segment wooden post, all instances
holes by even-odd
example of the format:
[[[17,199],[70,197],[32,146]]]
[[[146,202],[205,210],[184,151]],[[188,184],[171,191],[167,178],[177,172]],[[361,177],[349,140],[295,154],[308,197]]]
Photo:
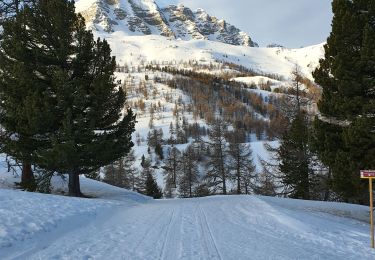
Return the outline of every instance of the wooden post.
[[[371,248],[374,248],[374,228],[373,211],[373,195],[372,182],[372,178],[369,178],[369,185],[370,203],[370,216],[371,234]]]
[[[369,180],[369,184],[370,206],[370,228],[371,244],[371,248],[374,248],[374,227],[373,200],[373,187],[372,183],[374,178],[375,178],[375,170],[361,170],[360,173],[360,177],[363,179],[367,179]]]

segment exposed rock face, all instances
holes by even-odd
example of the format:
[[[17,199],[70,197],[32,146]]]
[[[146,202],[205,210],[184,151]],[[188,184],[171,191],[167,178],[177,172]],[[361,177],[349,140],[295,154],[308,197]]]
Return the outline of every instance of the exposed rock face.
[[[159,7],[152,1],[153,2],[147,1],[143,2],[138,0],[129,0],[129,2],[135,15],[139,18],[143,20],[145,24],[156,27],[159,31],[161,36],[162,35],[168,37],[174,36],[173,32],[170,29],[165,19],[164,15],[160,11]]]
[[[105,0],[105,2],[99,1],[94,2],[89,8],[82,12],[81,13],[82,15],[88,23],[92,23],[91,29],[98,29],[99,24],[102,29],[102,30],[109,33],[109,32],[113,32],[113,26],[118,24],[115,20],[110,18],[109,14],[111,10],[106,1],[110,1],[113,2],[117,0]]]
[[[269,44],[265,47],[270,48],[284,48],[286,47],[280,44],[274,43],[270,43],[272,44]]]
[[[182,5],[176,6],[172,5],[162,10],[168,18],[171,28],[175,28],[174,33],[177,38],[187,39],[191,38],[196,39],[205,39],[222,42],[234,45],[257,46],[247,34],[223,20],[219,20],[215,17],[211,16],[202,9],[199,9],[194,12],[188,8]]]
[[[195,16],[193,12],[188,8],[182,5],[176,6],[172,5],[167,8],[163,9],[163,11],[169,14],[169,21],[172,22],[180,21],[181,22],[189,21],[194,22],[195,18]]]
[[[127,15],[126,11],[120,8],[115,8],[114,11],[115,16],[116,14],[116,19],[119,20],[124,20],[127,16]]]
[[[144,23],[142,19],[138,17],[132,16],[133,17],[129,17],[128,22],[128,27],[130,31],[134,32],[136,31],[141,32],[146,35],[148,35],[152,34],[152,33],[149,27]]]
[[[120,1],[118,0],[108,0],[104,1],[109,5],[112,5],[119,4]]]
[[[241,31],[237,28],[223,20],[219,20],[215,17],[211,16],[202,9],[194,11],[182,5],[171,5],[166,8],[160,9],[153,0],[127,0],[123,1],[117,0],[95,0],[91,5],[81,12],[92,29],[97,30],[101,30],[110,33],[116,30],[121,30],[140,35],[158,34],[163,36],[184,39],[182,40],[200,39],[204,39],[221,42],[234,45],[257,46],[246,33]]]

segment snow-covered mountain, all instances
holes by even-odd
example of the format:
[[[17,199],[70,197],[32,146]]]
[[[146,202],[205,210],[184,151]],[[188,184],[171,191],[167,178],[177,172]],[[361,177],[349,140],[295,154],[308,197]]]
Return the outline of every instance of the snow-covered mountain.
[[[236,64],[261,73],[277,74],[287,80],[296,64],[300,65],[303,75],[312,80],[312,71],[319,65],[319,59],[323,57],[324,51],[323,44],[297,49],[290,49],[278,46],[272,46],[272,48],[252,48],[258,45],[245,33],[223,20],[219,20],[215,17],[211,16],[201,9],[193,11],[184,5],[158,5],[156,0],[76,0],[76,11],[80,13],[85,17],[88,28],[93,30],[96,37],[104,38],[111,44],[112,54],[116,56],[117,61],[120,66],[150,63],[176,63],[193,61],[200,63],[227,63]]]
[[[122,31],[131,36],[138,35],[159,35],[176,39],[188,40],[195,39],[203,39],[225,43],[233,45],[252,46],[258,46],[252,40],[249,35],[232,25],[209,14],[202,9],[198,9],[194,11],[181,4],[161,8],[154,0],[78,0],[76,3],[77,11],[81,13],[87,21],[89,28],[95,31],[102,32],[110,34],[116,31]]]
[[[140,163],[143,156],[150,159],[159,185],[165,192],[166,184],[164,170],[165,162],[150,147],[148,140],[154,129],[162,133],[162,141],[163,157],[166,158],[171,148],[171,125],[175,126],[185,124],[190,127],[194,125],[205,129],[209,127],[209,115],[218,115],[218,107],[225,110],[217,99],[206,102],[213,105],[206,111],[202,111],[193,89],[182,89],[183,84],[198,86],[205,84],[194,78],[187,79],[176,87],[171,87],[172,80],[180,80],[184,71],[204,74],[207,78],[212,77],[222,80],[223,89],[230,89],[226,84],[236,87],[246,95],[250,95],[254,100],[245,104],[243,100],[233,98],[230,102],[244,109],[251,118],[246,142],[250,143],[253,150],[253,159],[258,172],[262,171],[259,158],[267,159],[268,155],[263,146],[264,141],[274,140],[266,134],[271,132],[272,124],[269,114],[256,110],[254,104],[259,104],[269,112],[277,109],[277,104],[272,105],[268,101],[282,98],[291,86],[291,72],[299,65],[301,73],[308,79],[313,80],[312,73],[317,66],[324,53],[323,44],[297,49],[289,49],[281,46],[255,47],[249,36],[227,23],[209,15],[201,9],[194,11],[182,5],[158,5],[156,0],[77,0],[75,9],[85,17],[88,28],[93,30],[95,37],[105,38],[109,43],[118,65],[116,76],[122,82],[127,94],[127,103],[137,115],[137,122],[133,136],[135,161],[134,168],[141,169]],[[172,144],[182,153],[195,139],[190,137],[185,141]],[[223,94],[229,100],[233,93],[229,91],[217,93],[214,90],[208,98]],[[200,169],[202,177],[205,165],[201,162]],[[211,83],[204,87],[211,88]],[[309,109],[314,110],[313,104]],[[165,0],[169,3],[174,1]]]

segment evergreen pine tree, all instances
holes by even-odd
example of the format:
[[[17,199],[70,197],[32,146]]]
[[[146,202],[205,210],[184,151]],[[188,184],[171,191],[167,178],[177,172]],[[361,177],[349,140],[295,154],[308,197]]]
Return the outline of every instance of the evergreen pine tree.
[[[373,168],[375,167],[375,150],[374,146],[375,140],[373,129],[375,122],[374,112],[375,108],[374,75],[375,77],[374,56],[375,51],[374,38],[375,25],[374,21],[375,13],[373,0],[334,0],[332,4],[334,16],[332,23],[332,31],[325,46],[325,58],[320,61],[320,65],[313,74],[316,82],[323,88],[323,94],[318,106],[322,116],[316,119],[314,125],[316,136],[316,145],[320,158],[332,171],[332,182],[333,188],[345,201],[360,202],[365,202],[367,197],[365,184],[358,179],[359,170]]]
[[[138,192],[146,195],[147,194],[146,183],[148,175],[150,175],[152,176],[154,172],[152,167],[151,166],[151,161],[149,158],[145,158],[143,155],[143,159],[141,164],[142,168],[142,169],[137,179],[136,186],[137,193]]]
[[[131,135],[134,129],[134,117],[132,111],[128,110],[126,115],[122,114],[125,97],[123,91],[118,86],[113,75],[116,65],[115,59],[111,57],[108,43],[99,39],[94,42],[92,32],[86,31],[84,20],[81,15],[75,14],[74,1],[56,0],[40,0],[31,8],[26,6],[16,18],[5,22],[0,65],[2,69],[1,78],[1,125],[5,128],[7,135],[3,139],[6,152],[29,166],[32,162],[47,170],[69,174],[69,195],[80,196],[79,175],[89,173],[119,158],[128,152],[132,146]]]
[[[56,26],[58,23],[61,27],[56,29],[56,34],[60,34],[62,40],[58,42],[47,38],[46,30],[53,31],[52,24],[46,25],[34,18],[41,15],[41,10],[34,6],[25,5],[21,8],[21,1],[8,1],[1,4],[9,4],[8,15],[13,17],[2,21],[3,31],[0,48],[0,122],[3,129],[1,137],[2,151],[22,163],[22,169],[21,186],[29,190],[35,189],[35,182],[31,166],[37,158],[36,149],[48,145],[46,139],[50,136],[58,122],[58,118],[53,115],[57,112],[53,105],[55,101],[51,94],[53,74],[53,68],[62,64],[60,57],[52,56],[52,52],[62,54],[69,52],[65,47],[70,35],[61,29],[64,23],[68,24],[73,20],[74,12],[66,12],[63,17],[53,20]],[[44,3],[40,2],[39,7]],[[52,8],[53,2],[49,7]]]
[[[139,164],[143,167],[145,167],[146,159],[144,155],[144,153],[141,158],[141,163]]]
[[[279,149],[277,150],[280,161],[279,169],[281,173],[281,181],[287,189],[290,197],[304,199],[310,199],[310,193],[313,183],[313,175],[310,166],[310,152],[308,142],[308,129],[305,115],[303,113],[299,113],[293,121],[289,130],[283,135]]]
[[[162,193],[161,189],[160,189],[151,173],[148,173],[147,176],[145,185],[146,189],[146,195],[154,198],[155,199],[159,199],[162,197]]]
[[[162,160],[164,159],[163,149],[160,143],[157,143],[155,147],[155,154],[159,156],[157,157],[161,158],[159,159]]]
[[[264,187],[259,190],[266,189],[268,194],[273,193],[273,184],[268,181],[274,179],[269,177],[273,175],[278,177],[284,189],[282,194],[295,198],[306,199],[310,199],[312,190],[315,180],[312,168],[312,154],[309,141],[310,139],[308,116],[305,111],[305,101],[303,97],[303,92],[301,89],[303,78],[300,68],[296,65],[292,72],[293,92],[294,94],[291,98],[285,105],[284,112],[291,121],[289,126],[282,135],[280,141],[280,146],[276,148],[269,146],[266,148],[269,152],[274,163],[263,163],[263,175],[262,182]]]

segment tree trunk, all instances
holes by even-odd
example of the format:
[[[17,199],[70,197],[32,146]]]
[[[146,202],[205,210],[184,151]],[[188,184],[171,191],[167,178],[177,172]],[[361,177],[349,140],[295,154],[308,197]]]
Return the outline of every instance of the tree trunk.
[[[227,194],[226,185],[226,178],[225,173],[223,168],[222,170],[222,174],[223,188],[223,195],[226,195]]]
[[[330,197],[330,189],[331,173],[331,169],[329,166],[328,171],[328,175],[327,177],[325,190],[324,197],[324,201],[328,201]]]
[[[303,192],[304,194],[304,198],[302,199],[309,200],[310,200],[310,186],[309,175],[309,171],[308,166],[306,166],[304,179],[304,188]]]
[[[241,155],[237,154],[237,170],[236,168],[237,174],[237,194],[241,194],[241,178],[240,163],[240,156]]]
[[[226,185],[226,176],[224,163],[223,146],[221,140],[220,142],[220,163],[219,161],[220,165],[221,175],[223,183],[223,195],[226,195],[227,194]]]
[[[30,191],[35,191],[36,187],[36,185],[34,175],[31,167],[31,163],[27,162],[23,161],[25,162],[22,162],[22,171],[21,182],[20,184],[23,189]]]
[[[189,196],[191,199],[192,195],[192,176],[191,169],[188,171],[190,171],[189,178]]]
[[[79,174],[74,172],[73,173],[69,173],[69,182],[68,186],[69,190],[69,196],[79,197],[83,197],[83,195],[81,192],[80,187]]]
[[[237,173],[237,194],[241,194],[242,193],[241,190],[240,179],[240,175],[241,174]]]

